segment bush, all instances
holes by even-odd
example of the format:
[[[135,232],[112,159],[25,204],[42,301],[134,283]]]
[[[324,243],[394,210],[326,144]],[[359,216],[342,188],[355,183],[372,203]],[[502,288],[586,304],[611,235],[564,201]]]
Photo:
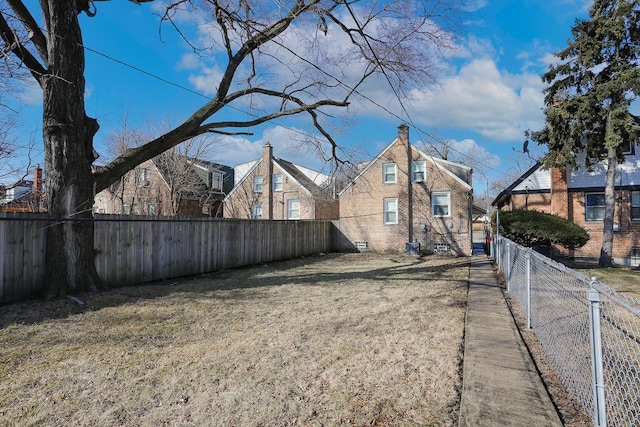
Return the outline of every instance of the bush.
[[[568,249],[578,248],[584,246],[590,238],[586,230],[574,223],[564,218],[554,215],[532,210],[515,209],[515,210],[500,212],[500,234],[505,237],[517,243],[527,247],[556,244],[563,246]],[[496,214],[494,213],[492,221],[494,231],[496,226]]]

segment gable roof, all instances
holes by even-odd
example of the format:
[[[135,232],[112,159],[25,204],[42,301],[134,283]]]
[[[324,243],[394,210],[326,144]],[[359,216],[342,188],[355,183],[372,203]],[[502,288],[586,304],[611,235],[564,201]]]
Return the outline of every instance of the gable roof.
[[[472,189],[471,184],[461,177],[461,175],[465,176],[473,169],[465,165],[437,158],[424,152],[412,144],[410,144],[411,149],[418,153],[420,157],[430,162],[440,170],[468,189]],[[339,193],[338,196],[342,194],[370,169],[377,161],[381,159],[390,148],[400,140],[396,137],[375,157],[364,166],[352,181],[347,184]]]
[[[209,177],[209,172],[218,172],[228,176],[233,174],[233,170],[231,167],[214,162],[200,159],[193,158],[179,154],[176,155],[186,160],[190,167],[186,170],[185,182],[191,183],[190,187],[185,196],[191,196],[195,197],[206,193],[211,190],[211,184]],[[151,162],[158,172],[160,176],[167,186],[170,186],[166,178],[171,175],[171,165],[158,161],[158,158],[153,158]],[[220,191],[231,188],[231,183],[223,178],[223,187]]]
[[[290,179],[299,184],[306,193],[316,198],[324,196],[324,190],[331,182],[331,177],[322,173],[273,156],[273,163],[279,167]],[[263,158],[257,159],[234,166],[234,169],[239,168],[235,173],[236,176],[241,175],[241,178],[236,182],[234,187],[224,199],[224,202],[237,191],[251,174],[262,162]]]
[[[310,195],[317,198],[324,196],[323,188],[316,184],[314,180],[309,177],[309,175],[302,170],[296,165],[288,161],[273,157],[274,163],[278,165],[282,170],[286,174],[300,184],[301,187]],[[319,175],[324,175],[317,172],[315,172]],[[304,168],[308,171],[311,169]]]
[[[493,206],[501,206],[505,205],[512,194],[525,193],[530,191],[541,192],[550,191],[551,186],[550,179],[550,170],[542,170],[542,164],[539,162],[535,162],[537,163],[518,178],[510,185],[498,194],[498,195],[491,204]]]

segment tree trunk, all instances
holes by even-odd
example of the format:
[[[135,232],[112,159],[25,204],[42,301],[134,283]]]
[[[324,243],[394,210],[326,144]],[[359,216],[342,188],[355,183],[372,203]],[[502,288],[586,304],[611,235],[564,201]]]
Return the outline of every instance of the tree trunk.
[[[57,220],[47,228],[46,238],[45,293],[47,297],[61,296],[69,292],[96,291],[100,282],[95,266],[94,239],[92,216],[93,194],[93,182],[91,166],[94,159],[92,141],[98,129],[97,120],[86,117],[84,103],[85,82],[84,77],[84,55],[76,1],[49,0],[45,21],[48,52],[48,74],[43,83],[43,137],[45,149],[46,189],[47,198],[46,203],[49,215]]]
[[[613,227],[615,207],[615,179],[617,167],[617,155],[615,147],[609,147],[607,155],[607,168],[605,184],[605,211],[603,223],[602,245],[600,254],[599,263],[599,267],[611,267],[613,264],[613,256],[612,252],[613,248],[613,237],[614,239]]]

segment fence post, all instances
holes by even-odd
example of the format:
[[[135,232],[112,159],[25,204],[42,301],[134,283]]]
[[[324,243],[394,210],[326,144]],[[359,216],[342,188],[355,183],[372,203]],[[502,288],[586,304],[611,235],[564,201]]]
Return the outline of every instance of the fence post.
[[[496,228],[493,239],[494,243],[495,252],[495,259],[497,263],[500,270],[502,266],[502,256],[501,252],[502,245],[499,241],[501,237],[500,228],[500,208],[496,212]]]
[[[507,292],[510,292],[511,288],[510,289],[511,277],[511,243],[507,243],[506,245],[507,253],[505,267],[505,273],[507,289]]]
[[[602,348],[601,335],[600,312],[600,293],[596,290],[592,288],[587,291],[587,296],[590,303],[590,309],[589,313],[590,321],[590,330],[592,361],[593,387],[594,397],[595,425],[599,427],[606,427],[606,413],[605,394],[603,374]],[[592,286],[596,282],[595,278],[592,278]]]
[[[526,306],[527,329],[531,329],[531,276],[530,272],[531,268],[531,249],[527,249],[525,254],[526,266],[526,297],[527,295]]]

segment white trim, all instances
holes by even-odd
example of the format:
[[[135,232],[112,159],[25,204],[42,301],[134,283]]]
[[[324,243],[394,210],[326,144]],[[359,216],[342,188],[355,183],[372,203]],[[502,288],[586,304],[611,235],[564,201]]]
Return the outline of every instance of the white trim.
[[[452,209],[451,204],[451,192],[447,191],[439,191],[437,192],[433,192],[431,196],[431,212],[433,217],[437,217],[442,218],[451,217],[451,213]],[[446,215],[440,215],[435,213],[435,196],[439,196],[441,195],[446,195],[447,199],[447,211],[448,211]],[[445,206],[443,205],[437,205],[440,206]]]
[[[426,180],[426,160],[412,160],[411,167],[411,176],[412,182],[425,182]],[[420,180],[415,178],[416,172],[421,172],[423,176]],[[416,171],[416,164],[420,164],[423,165],[423,169],[420,171]]]
[[[398,198],[383,198],[383,224],[388,225],[394,225],[398,224],[399,220],[398,215],[399,217]],[[395,221],[387,221],[387,214],[395,212]],[[387,203],[393,201],[395,204],[395,210],[388,209]]]
[[[301,218],[301,206],[300,199],[298,198],[295,198],[291,199],[287,199],[287,220],[300,220]],[[292,206],[293,202],[297,202],[297,217],[292,218],[291,215]]]
[[[385,184],[397,184],[398,180],[398,168],[396,163],[394,162],[390,162],[386,163],[382,163],[382,183]],[[387,182],[387,175],[391,175],[389,172],[388,174],[386,169],[391,166],[393,167],[393,180],[388,180]]]

